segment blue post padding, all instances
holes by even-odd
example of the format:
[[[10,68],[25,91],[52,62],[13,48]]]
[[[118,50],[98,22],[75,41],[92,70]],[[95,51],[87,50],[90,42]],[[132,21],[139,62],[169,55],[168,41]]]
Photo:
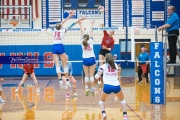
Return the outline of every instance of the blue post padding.
[[[164,86],[164,80],[163,59],[163,43],[161,42],[151,42],[150,45],[150,60],[151,62],[150,67],[150,71],[151,87],[151,91],[150,96],[151,94],[150,98],[151,104],[164,104],[164,96],[166,92],[165,93]]]

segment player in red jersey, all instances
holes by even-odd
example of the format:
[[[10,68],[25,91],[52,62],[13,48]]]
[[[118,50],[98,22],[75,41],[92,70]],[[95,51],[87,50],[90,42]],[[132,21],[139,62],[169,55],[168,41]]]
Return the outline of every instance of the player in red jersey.
[[[113,36],[114,34],[114,30],[111,30],[107,32],[106,30],[103,30],[104,35],[102,40],[100,52],[99,50],[99,66],[103,65],[103,64],[105,60],[105,56],[107,53],[111,53],[110,52],[114,47],[114,40]],[[99,78],[98,83],[99,84],[101,84],[101,78]],[[102,26],[103,28],[103,25]]]
[[[104,35],[102,40],[101,47],[99,54],[100,66],[102,65],[104,60],[105,60],[105,56],[108,52],[109,54],[111,50],[112,50],[114,46],[114,40],[113,36],[114,34],[114,30],[111,30],[107,32],[106,30],[103,30]]]
[[[34,65],[32,64],[24,64],[22,68],[24,70],[24,74],[21,83],[20,81],[18,88],[14,91],[17,92],[18,92],[19,89],[26,80],[29,74],[33,80],[35,84],[36,92],[40,92],[40,91],[36,77],[34,73]]]

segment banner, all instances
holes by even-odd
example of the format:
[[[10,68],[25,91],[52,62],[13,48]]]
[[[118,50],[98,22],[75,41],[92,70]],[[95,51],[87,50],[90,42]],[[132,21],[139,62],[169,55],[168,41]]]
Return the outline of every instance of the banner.
[[[166,93],[164,89],[164,80],[163,59],[163,42],[151,42],[150,45],[150,57],[151,65],[150,70],[151,86],[151,104],[164,104],[164,96]]]
[[[78,12],[78,18],[80,18],[85,17],[91,19],[95,19],[93,18],[97,19],[100,18],[98,19],[103,18],[103,14],[101,14],[97,11],[99,10],[93,9],[94,10],[90,9],[86,9],[84,10],[77,10]]]

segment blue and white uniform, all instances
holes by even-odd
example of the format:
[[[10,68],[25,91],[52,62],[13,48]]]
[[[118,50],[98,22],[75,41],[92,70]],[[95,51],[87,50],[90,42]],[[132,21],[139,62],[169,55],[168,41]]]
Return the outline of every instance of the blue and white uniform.
[[[117,94],[121,89],[120,84],[118,78],[118,66],[115,62],[116,69],[112,69],[110,65],[107,63],[103,64],[102,66],[100,66],[98,71],[102,72],[103,74],[103,78],[104,86],[103,91],[107,94],[109,94],[113,92],[113,93]]]
[[[59,54],[57,55],[65,53],[64,46],[63,47],[64,36],[67,30],[65,29],[61,29],[59,30],[55,30],[53,36],[53,48],[52,53],[55,54]]]
[[[95,56],[93,47],[93,43],[94,41],[92,37],[90,37],[88,41],[88,46],[86,47],[82,44],[83,40],[82,38],[81,41],[82,50],[83,54],[82,52],[83,61],[83,65],[87,66],[91,66],[97,63],[95,61]]]

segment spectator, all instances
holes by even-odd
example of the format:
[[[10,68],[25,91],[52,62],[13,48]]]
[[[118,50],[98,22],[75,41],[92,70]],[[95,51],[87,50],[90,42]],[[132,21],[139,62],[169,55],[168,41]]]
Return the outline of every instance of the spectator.
[[[174,6],[168,6],[168,13],[170,16],[170,17],[164,25],[159,27],[158,30],[159,31],[164,30],[162,29],[166,29],[166,31],[168,34],[169,51],[170,55],[170,61],[167,63],[169,64],[171,63],[172,64],[176,63],[177,47],[176,48],[177,39],[179,35],[179,28],[180,24],[179,22],[179,18],[176,12],[174,11],[176,11]]]
[[[149,84],[148,75],[148,70],[149,60],[149,56],[147,52],[144,50],[146,50],[145,47],[142,47],[141,50],[141,52],[138,56],[137,64],[138,70],[138,76],[139,80],[138,84],[140,84],[142,81],[142,75],[145,76],[147,84],[148,82]]]

